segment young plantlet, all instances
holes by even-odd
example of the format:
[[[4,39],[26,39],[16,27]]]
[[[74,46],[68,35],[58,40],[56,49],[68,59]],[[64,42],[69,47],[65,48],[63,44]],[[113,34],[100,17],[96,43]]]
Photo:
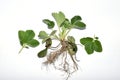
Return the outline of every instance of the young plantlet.
[[[83,30],[86,29],[86,25],[83,21],[82,23],[82,18],[78,15],[77,15],[70,19],[70,20],[66,18],[63,12],[60,12],[56,13],[52,13],[53,18],[55,19],[55,23],[54,21],[48,19],[44,19],[43,21],[51,31],[51,33],[47,33],[46,31],[40,31],[38,36],[40,40],[41,38],[42,40],[43,45],[45,42],[45,48],[37,53],[39,58],[43,58],[46,57],[46,61],[43,62],[43,63],[45,66],[52,65],[54,66],[54,68],[65,72],[67,75],[66,80],[70,77],[72,73],[76,72],[78,70],[78,66],[77,62],[76,55],[78,48],[78,47],[75,41],[74,35],[69,35],[69,32],[73,29]],[[91,37],[85,37],[80,39],[81,46],[82,45],[83,45],[85,50],[88,53],[86,54],[91,54],[95,52],[102,52],[102,47],[101,42],[97,39],[99,38],[94,36],[93,38]],[[37,40],[33,39],[34,37],[34,33],[33,31],[29,32],[29,30],[28,30],[25,32],[20,30],[19,33],[20,44],[22,45],[22,49],[23,48],[28,46],[35,47],[39,45],[39,42]],[[54,47],[52,45],[54,39],[58,41],[59,41],[60,45],[59,43],[58,46]],[[55,24],[56,21],[57,25],[57,30],[54,30]],[[47,51],[50,49],[51,49],[51,52]],[[32,39],[35,42],[31,42]],[[52,49],[53,48],[55,49]]]

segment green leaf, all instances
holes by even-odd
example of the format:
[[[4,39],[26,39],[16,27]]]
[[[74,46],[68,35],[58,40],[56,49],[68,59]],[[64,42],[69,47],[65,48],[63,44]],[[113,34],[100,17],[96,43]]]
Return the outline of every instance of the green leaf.
[[[50,37],[45,38],[42,40],[42,44],[46,42],[47,38],[48,40],[49,38]]]
[[[68,19],[64,19],[66,20],[61,24],[61,26],[65,26],[64,27],[69,29],[69,28],[73,27],[72,26],[69,20]]]
[[[75,40],[73,36],[68,36],[67,38],[69,42],[74,43],[75,43]]]
[[[85,45],[85,49],[88,54],[92,54],[94,51],[94,43],[92,42],[90,42]]]
[[[65,18],[65,17],[64,13],[60,12],[58,13],[52,13],[52,15],[56,21],[57,25],[60,27],[63,22],[64,22]]]
[[[85,37],[87,38],[81,38],[80,41],[81,44],[86,45],[88,43],[93,41],[93,38],[89,37]]]
[[[52,40],[53,39],[49,38],[45,41],[46,43],[45,47],[48,48],[52,45]]]
[[[98,52],[102,52],[102,46],[100,42],[101,41],[97,41],[99,40],[95,38],[96,39],[94,39],[90,37],[85,37],[87,38],[82,38],[80,39],[80,43],[84,45],[85,47],[85,49],[88,54],[92,54],[94,51]]]
[[[38,57],[41,58],[45,57],[47,54],[47,48],[46,48],[42,50],[38,53]]]
[[[100,41],[96,40],[94,42],[94,50],[97,52],[102,52],[102,46]]]
[[[77,50],[77,47],[75,43],[71,43],[71,44],[73,48],[73,50],[76,54]]]
[[[75,28],[74,26],[74,28],[81,29],[85,29],[86,28],[86,24],[85,24],[82,22],[78,21],[74,23]]]
[[[54,35],[57,31],[58,30],[53,30],[50,34],[50,36]]]
[[[27,45],[29,45],[31,47],[35,47],[39,45],[39,42],[37,40],[33,39],[29,41],[28,40]]]
[[[23,46],[23,44],[28,42],[28,41],[33,39],[35,35],[35,34],[32,30],[28,30],[24,31],[20,30],[19,29],[18,34],[21,46],[22,44]]]
[[[75,55],[76,54],[71,47],[70,49],[69,47],[68,52],[70,55]]]
[[[19,40],[21,45],[23,45],[24,40],[25,36],[25,31],[19,30],[18,33]]]
[[[79,16],[75,16],[71,19],[71,23],[74,27],[74,28],[78,29],[82,29],[81,30],[86,28],[86,24],[80,21],[83,19]]]
[[[71,20],[72,25],[73,24],[77,21],[79,21],[83,19],[81,17],[77,15],[78,16],[74,16]]]
[[[25,35],[25,31],[19,30],[18,33],[19,39],[22,41],[23,40]]]
[[[80,43],[84,45],[85,47],[85,49],[88,54],[92,54],[94,51],[94,44],[93,46],[94,42],[93,44],[93,38],[89,37],[85,37],[87,38],[82,38],[80,39]]]
[[[25,37],[26,37],[25,40],[27,41],[32,40],[35,36],[35,34],[33,30],[26,30]]]
[[[49,37],[47,33],[44,31],[40,31],[38,36],[40,39],[44,39]]]
[[[49,29],[53,28],[55,24],[54,23],[54,22],[47,19],[44,19],[43,22],[47,25]]]
[[[35,47],[39,45],[39,42],[38,41],[34,39],[35,35],[34,31],[32,30],[27,30],[25,31],[19,30],[18,33],[19,38],[21,46],[22,46],[21,51],[20,49],[19,54],[21,52],[23,48],[28,48],[28,46],[33,47]]]
[[[75,43],[72,43],[68,42],[68,50],[69,54],[74,55],[75,55],[77,51],[77,47]]]

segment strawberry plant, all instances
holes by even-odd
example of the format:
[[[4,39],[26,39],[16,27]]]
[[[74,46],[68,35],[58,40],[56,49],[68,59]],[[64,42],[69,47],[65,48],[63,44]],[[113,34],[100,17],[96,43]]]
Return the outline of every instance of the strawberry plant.
[[[43,21],[51,31],[50,33],[47,33],[47,31],[40,31],[38,37],[43,41],[40,43],[45,44],[45,46],[43,50],[39,51],[37,56],[40,58],[42,58],[46,57],[46,61],[43,62],[43,63],[45,66],[52,65],[54,66],[54,68],[65,72],[67,75],[66,80],[70,77],[70,75],[78,70],[78,63],[77,65],[78,60],[76,59],[76,55],[78,50],[78,46],[75,41],[74,35],[69,35],[69,32],[73,29],[83,30],[86,29],[86,25],[82,20],[82,18],[78,15],[75,16],[70,19],[66,18],[63,12],[60,12],[56,13],[52,13],[53,18],[54,18],[55,22],[53,21],[48,19],[44,19]],[[33,30],[29,30],[23,31],[24,30],[19,30],[18,33],[20,43],[22,47],[19,53],[21,52],[23,48],[33,47],[37,47],[39,45],[39,41],[35,39],[34,38],[35,34]],[[95,37],[84,37],[79,40],[81,45],[83,45],[84,48],[87,54],[93,54],[95,52],[102,52],[102,47],[101,43],[98,38],[99,37],[93,36]],[[55,42],[52,40],[55,40],[59,42],[58,45],[53,47],[53,45],[51,45]],[[55,24],[56,21],[56,23],[57,31],[55,28],[54,30]]]

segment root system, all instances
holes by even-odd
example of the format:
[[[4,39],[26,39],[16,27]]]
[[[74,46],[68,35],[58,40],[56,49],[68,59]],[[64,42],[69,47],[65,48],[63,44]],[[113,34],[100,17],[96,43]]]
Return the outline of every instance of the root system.
[[[50,54],[47,55],[47,60],[44,62],[42,63],[46,66],[50,65],[50,64],[54,66],[54,68],[58,70],[63,71],[67,74],[66,80],[68,80],[68,79],[70,76],[72,74],[78,70],[78,66],[77,61],[78,61],[75,56],[76,55],[71,55],[68,51],[68,42],[66,41],[61,41],[61,46],[58,50],[57,46],[55,51],[54,49]]]

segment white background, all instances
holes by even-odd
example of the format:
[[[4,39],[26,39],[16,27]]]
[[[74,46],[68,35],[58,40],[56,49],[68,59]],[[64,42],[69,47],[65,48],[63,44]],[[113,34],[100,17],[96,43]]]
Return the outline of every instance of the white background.
[[[18,36],[18,30],[22,30],[33,29],[36,33],[36,37],[38,40],[37,36],[40,30],[45,30],[47,29],[46,25],[42,23],[42,19],[48,18],[49,19],[54,20],[51,15],[52,11],[53,12],[63,11],[65,13],[66,17],[70,18],[74,16],[75,15],[80,15],[83,19],[87,26],[86,30],[80,31],[76,30],[74,30],[70,33],[75,36],[78,43],[80,38],[85,36],[89,36],[93,37],[94,35],[98,36],[103,46],[103,52],[101,53],[95,53],[91,55],[87,55],[83,47],[79,47],[78,55],[77,56],[80,61],[79,63],[78,63],[81,68],[79,71],[74,74],[73,75],[69,80],[120,80],[120,29],[120,0],[0,0],[0,80],[63,80],[64,78],[61,73],[53,69],[53,68],[46,71],[46,69],[41,69],[41,64],[43,60],[38,58],[36,53],[44,47],[31,48],[29,49],[24,49],[21,54],[18,54],[18,52],[21,47],[19,43]]]

